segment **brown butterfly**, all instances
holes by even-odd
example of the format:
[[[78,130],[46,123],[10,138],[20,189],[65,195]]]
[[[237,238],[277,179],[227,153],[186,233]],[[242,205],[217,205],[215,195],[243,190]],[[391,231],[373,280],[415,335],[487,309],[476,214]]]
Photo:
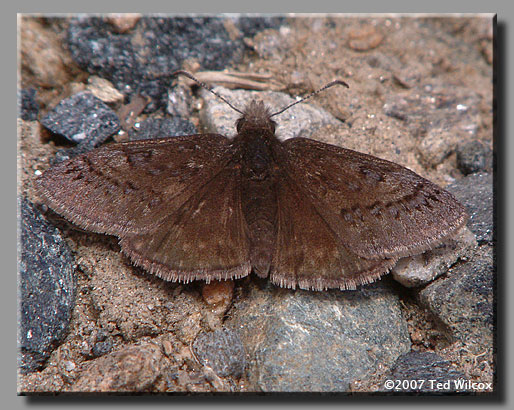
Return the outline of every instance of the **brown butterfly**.
[[[400,257],[417,254],[433,247],[459,230],[468,218],[465,208],[448,192],[404,167],[369,155],[304,138],[294,138],[281,142],[275,136],[275,122],[271,119],[288,108],[272,114],[262,102],[252,101],[242,112],[228,104],[242,115],[236,123],[237,135],[231,140],[219,134],[204,134],[109,144],[61,163],[46,171],[36,182],[46,204],[79,226],[92,231],[118,236],[122,250],[135,264],[166,280],[182,281],[242,278],[253,270],[260,277],[270,277],[272,282],[283,287],[321,290],[329,288],[354,289],[357,285],[372,282],[388,271]],[[308,97],[335,84],[347,84],[336,80]],[[176,72],[193,78],[188,72]]]

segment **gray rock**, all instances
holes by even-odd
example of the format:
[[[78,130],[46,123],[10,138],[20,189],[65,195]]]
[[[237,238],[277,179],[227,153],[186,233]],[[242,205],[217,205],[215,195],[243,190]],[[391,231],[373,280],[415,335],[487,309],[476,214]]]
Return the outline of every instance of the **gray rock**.
[[[108,106],[89,92],[80,92],[72,96],[63,100],[49,113],[41,119],[41,124],[54,133],[61,135],[78,144],[83,144],[87,143],[91,148],[100,144],[120,129],[120,124],[117,116]]]
[[[479,248],[472,259],[467,263],[454,267],[445,278],[440,279],[429,285],[419,293],[419,297],[421,301],[445,326],[451,334],[449,336],[459,339],[470,345],[475,345],[471,349],[481,352],[486,348],[492,348],[494,321],[493,309],[494,305],[493,279],[494,271],[492,246],[484,245]]]
[[[464,178],[457,183],[451,185],[446,188],[448,191],[455,195],[458,200],[467,208],[470,218],[467,225],[475,235],[479,244],[484,243],[492,244],[493,240],[493,176],[490,174],[473,174]]]
[[[277,122],[276,135],[282,141],[296,136],[308,137],[312,131],[327,125],[340,125],[339,121],[323,109],[305,103],[296,105],[274,118]],[[230,137],[236,135],[235,121],[241,116],[224,102],[209,92],[204,90],[202,94],[205,104],[201,116],[204,125],[209,131]],[[215,90],[237,108],[242,111],[251,100],[262,100],[273,113],[296,101],[286,94],[277,92],[264,92],[237,90],[229,90],[222,87],[216,87]]]
[[[19,360],[19,367],[22,373],[28,373],[40,369],[55,347],[63,340],[67,333],[72,309],[74,305],[74,291],[75,287],[73,278],[74,260],[70,250],[58,230],[47,222],[28,200],[22,199],[20,204],[21,228],[20,244],[19,277],[19,324],[18,345],[20,349]]]
[[[180,84],[168,90],[167,113],[174,117],[181,117],[186,118],[191,115],[192,99],[192,93],[190,88]]]
[[[432,281],[436,278],[446,273],[449,268],[460,259],[466,260],[471,258],[477,246],[477,242],[475,236],[468,228],[464,228],[457,237],[448,240],[439,246],[424,253],[410,257],[400,259],[391,271],[393,278],[404,286],[411,287],[422,286]]]
[[[233,376],[239,379],[243,374],[246,364],[246,354],[238,332],[227,328],[222,328],[210,333],[201,333],[195,340],[192,346],[194,352],[200,363],[211,368],[218,376],[223,377]]]
[[[350,382],[373,373],[381,366],[387,366],[395,362],[398,356],[410,350],[410,340],[406,324],[401,313],[398,298],[385,281],[363,287],[359,290],[342,292],[338,290],[322,292],[284,290],[270,285],[263,291],[255,285],[249,287],[249,292],[236,303],[229,323],[240,330],[250,360],[248,373],[251,390],[270,392],[291,392],[295,391],[314,392],[343,392],[348,390]]]
[[[451,363],[434,353],[430,352],[416,352],[412,351],[399,357],[394,366],[391,375],[387,378],[402,383],[391,391],[408,392],[420,392],[443,393],[457,390],[454,381],[465,378],[465,375],[459,371],[451,367]]]
[[[62,101],[49,113],[41,119],[41,124],[54,133],[64,136],[69,140],[76,143],[76,146],[59,150],[53,159],[52,164],[58,163],[87,152],[99,145],[115,133],[120,129],[120,123],[116,114],[105,104],[95,96],[89,92],[80,92]]]

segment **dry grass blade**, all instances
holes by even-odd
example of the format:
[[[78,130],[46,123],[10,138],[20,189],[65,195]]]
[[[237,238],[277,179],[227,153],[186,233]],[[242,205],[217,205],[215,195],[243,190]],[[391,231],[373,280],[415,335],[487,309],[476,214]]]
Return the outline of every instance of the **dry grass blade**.
[[[198,80],[208,84],[216,84],[231,89],[241,89],[256,90],[260,91],[267,90],[277,91],[286,89],[285,85],[273,79],[271,74],[244,73],[232,72],[210,71],[203,71],[195,73],[195,75]],[[187,85],[194,85],[193,81],[189,79],[183,79]]]

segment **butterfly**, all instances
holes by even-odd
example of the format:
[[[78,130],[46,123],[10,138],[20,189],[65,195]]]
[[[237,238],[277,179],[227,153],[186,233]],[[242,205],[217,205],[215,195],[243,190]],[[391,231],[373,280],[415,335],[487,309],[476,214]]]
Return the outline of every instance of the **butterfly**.
[[[123,253],[136,265],[165,280],[186,282],[236,279],[254,273],[282,287],[321,290],[330,288],[349,289],[374,281],[393,267],[399,258],[420,253],[432,248],[454,234],[466,223],[468,216],[465,209],[450,193],[401,165],[351,150],[300,137],[279,141],[275,134],[276,123],[273,118],[297,102],[273,114],[261,101],[252,101],[241,111],[189,74],[181,71],[173,74],[188,76],[215,94],[241,114],[236,123],[237,134],[232,140],[218,134],[202,134],[108,144],[58,164],[44,172],[36,181],[43,202],[78,226],[91,231],[117,236]],[[309,97],[333,85],[346,83],[336,81],[313,93]]]

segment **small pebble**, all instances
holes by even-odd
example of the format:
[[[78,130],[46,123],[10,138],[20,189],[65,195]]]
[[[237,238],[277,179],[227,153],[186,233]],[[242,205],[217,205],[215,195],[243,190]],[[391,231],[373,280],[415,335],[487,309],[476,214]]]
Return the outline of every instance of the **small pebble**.
[[[119,14],[113,14],[105,19],[109,22],[116,32],[121,33],[125,33],[133,29],[142,16],[138,13],[123,13]]]
[[[225,281],[214,281],[208,284],[205,284],[202,289],[202,294],[203,298],[207,304],[212,305],[217,305],[224,304],[228,303],[232,299],[234,287],[234,281],[230,280]]]
[[[348,44],[351,49],[358,51],[366,51],[378,47],[385,37],[380,33],[371,25],[366,25],[359,29],[350,31],[349,36]]]
[[[91,92],[95,97],[106,103],[119,103],[123,101],[124,95],[115,88],[112,83],[105,79],[101,78],[97,76],[91,76],[88,80],[87,90]]]
[[[73,371],[76,367],[75,363],[70,361],[66,361],[64,364],[65,366],[65,370],[68,372]]]
[[[173,347],[170,341],[166,340],[163,340],[162,343],[163,350],[165,355],[169,357],[171,354],[173,350]]]

